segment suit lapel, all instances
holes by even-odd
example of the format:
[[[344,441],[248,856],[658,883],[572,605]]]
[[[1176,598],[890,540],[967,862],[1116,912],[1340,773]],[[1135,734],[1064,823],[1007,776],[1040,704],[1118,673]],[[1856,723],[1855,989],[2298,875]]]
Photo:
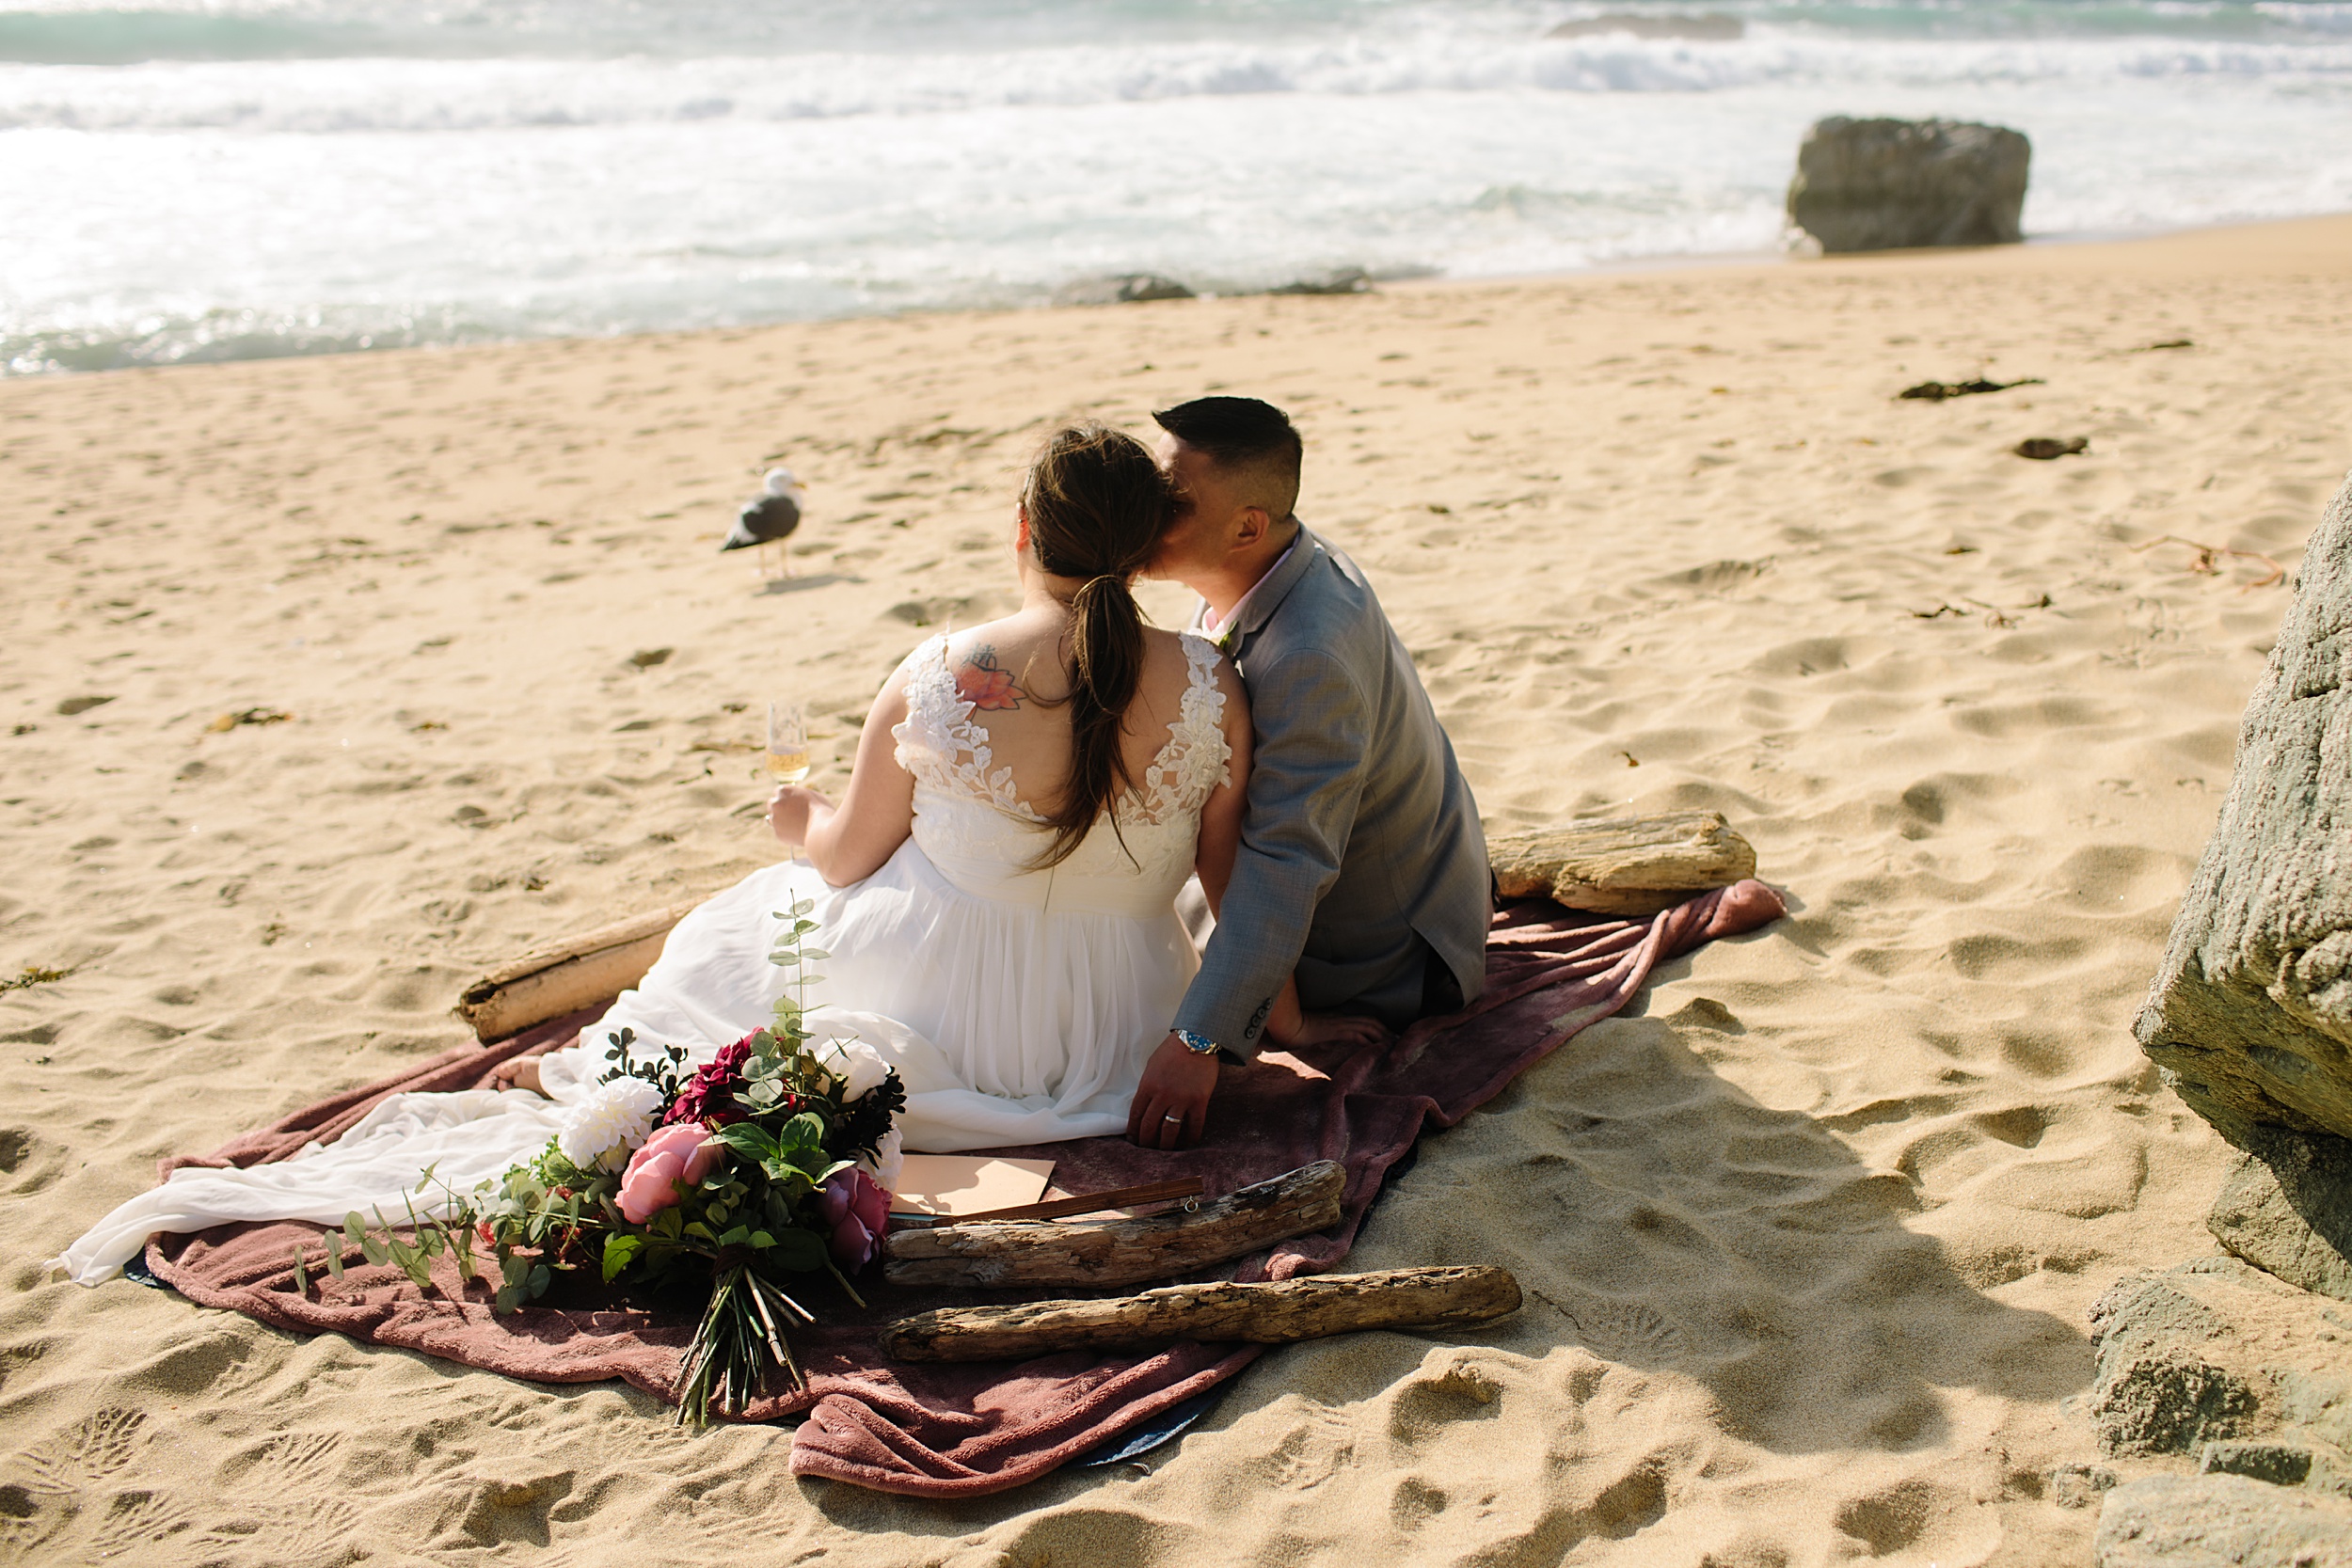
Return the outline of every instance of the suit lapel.
[[[1233,626],[1226,646],[1238,664],[1249,641],[1268,622],[1319,558],[1326,554],[1321,541],[1302,525],[1290,553],[1253,590],[1238,622]]]

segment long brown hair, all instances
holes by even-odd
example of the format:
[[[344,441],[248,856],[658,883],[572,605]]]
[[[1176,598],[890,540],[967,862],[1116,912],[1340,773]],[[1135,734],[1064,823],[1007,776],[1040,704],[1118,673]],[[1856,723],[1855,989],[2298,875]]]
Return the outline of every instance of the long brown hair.
[[[1082,584],[1070,602],[1072,760],[1057,808],[1042,816],[1054,837],[1034,866],[1042,870],[1066,861],[1120,795],[1136,788],[1122,747],[1124,713],[1138,689],[1145,661],[1143,620],[1128,583],[1149,562],[1173,515],[1169,489],[1148,451],[1133,438],[1095,421],[1058,430],[1049,437],[1031,469],[1023,498],[1032,547],[1043,571]]]

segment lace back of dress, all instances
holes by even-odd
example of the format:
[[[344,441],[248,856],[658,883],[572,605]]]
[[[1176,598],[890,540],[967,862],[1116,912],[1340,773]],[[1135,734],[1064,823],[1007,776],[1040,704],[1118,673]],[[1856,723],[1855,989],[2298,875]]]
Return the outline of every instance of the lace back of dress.
[[[1188,633],[1183,639],[1188,675],[1177,720],[1137,782],[1137,792],[1120,800],[1115,818],[1091,834],[1065,867],[1085,874],[1161,877],[1174,860],[1189,864],[1200,806],[1227,777],[1230,750],[1223,733],[1225,697],[1215,677],[1218,653],[1213,643]],[[997,767],[987,728],[973,720],[974,705],[960,696],[946,657],[946,638],[930,639],[909,657],[908,719],[894,729],[898,760],[918,783],[918,826],[923,820],[926,788],[943,798],[933,807],[967,802],[990,808],[984,821],[931,824],[930,832],[947,834],[966,853],[987,839],[1009,863],[1025,863],[1035,854],[1038,815],[1021,796],[1009,767]]]

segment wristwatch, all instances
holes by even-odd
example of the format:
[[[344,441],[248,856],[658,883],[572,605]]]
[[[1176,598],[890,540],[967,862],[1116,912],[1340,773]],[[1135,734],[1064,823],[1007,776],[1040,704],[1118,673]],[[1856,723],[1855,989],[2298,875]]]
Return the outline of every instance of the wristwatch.
[[[1215,1056],[1220,1049],[1216,1042],[1194,1031],[1180,1026],[1170,1031],[1188,1052],[1202,1056]]]

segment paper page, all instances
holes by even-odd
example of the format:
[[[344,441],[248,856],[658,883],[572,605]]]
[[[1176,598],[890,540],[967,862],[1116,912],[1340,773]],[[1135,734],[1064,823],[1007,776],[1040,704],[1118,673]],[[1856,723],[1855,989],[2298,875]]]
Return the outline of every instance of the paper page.
[[[1041,1199],[1054,1167],[1054,1162],[993,1158],[966,1155],[907,1154],[890,1205],[894,1212],[961,1216],[1037,1203]]]

